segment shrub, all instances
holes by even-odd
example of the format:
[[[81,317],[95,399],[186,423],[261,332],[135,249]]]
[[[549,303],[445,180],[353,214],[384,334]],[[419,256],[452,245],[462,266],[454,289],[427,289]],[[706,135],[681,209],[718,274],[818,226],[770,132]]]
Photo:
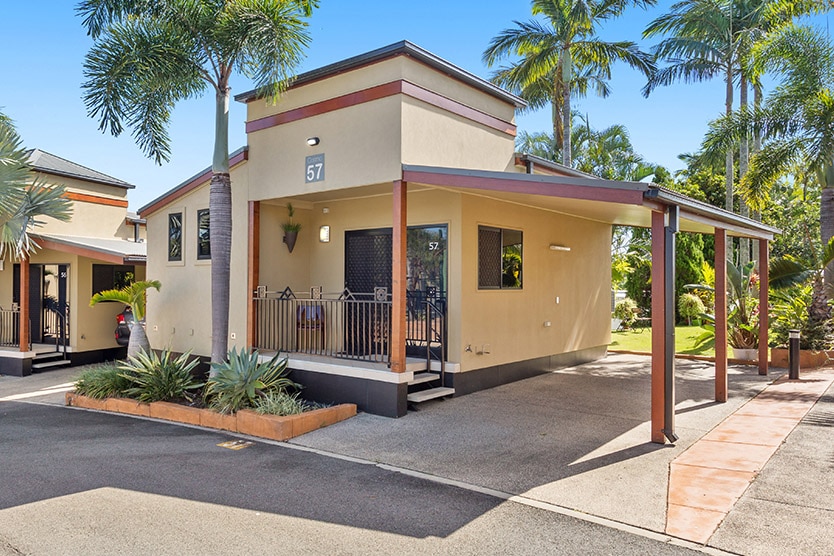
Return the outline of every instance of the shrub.
[[[123,396],[126,389],[130,387],[131,381],[123,376],[120,369],[115,364],[101,364],[86,369],[80,374],[75,386],[75,392],[82,395],[97,399],[102,399],[110,397],[118,397]]]
[[[688,325],[691,325],[691,320],[699,318],[706,310],[704,303],[698,296],[692,293],[684,293],[679,297],[678,304],[678,312],[682,318],[686,319]]]
[[[306,404],[298,398],[298,394],[290,394],[282,390],[269,392],[255,401],[254,409],[257,413],[283,416],[288,415],[300,414],[307,409]]]
[[[770,346],[775,347],[787,347],[789,343],[789,330],[794,329],[800,330],[800,349],[815,350],[828,349],[831,345],[832,323],[828,320],[821,321],[810,318],[810,308],[813,302],[813,288],[810,284],[807,284],[771,293],[771,307],[770,311],[771,325]]]
[[[631,298],[625,298],[618,302],[615,306],[613,314],[614,318],[620,319],[624,328],[630,327],[635,321],[637,316],[636,314],[637,304]]]
[[[290,388],[300,388],[300,386],[288,379],[287,358],[280,359],[277,353],[269,362],[259,363],[259,354],[257,350],[250,352],[242,350],[238,353],[235,347],[228,355],[228,361],[211,364],[211,375],[206,386],[206,397],[210,406],[223,413],[233,413],[241,409],[255,407],[257,400],[271,392],[285,391]]]
[[[148,353],[143,351],[123,362],[119,367],[122,371],[122,376],[130,381],[132,385],[123,392],[128,396],[142,402],[167,401],[185,401],[192,402],[194,398],[194,390],[201,388],[204,384],[194,377],[192,372],[200,361],[195,358],[190,361],[191,351],[173,359],[170,351],[164,350],[161,357],[155,352]]]

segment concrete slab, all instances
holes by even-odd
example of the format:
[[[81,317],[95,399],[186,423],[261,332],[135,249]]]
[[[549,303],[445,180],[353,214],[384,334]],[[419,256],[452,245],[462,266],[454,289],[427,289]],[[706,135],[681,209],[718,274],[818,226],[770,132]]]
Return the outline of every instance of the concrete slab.
[[[669,462],[776,378],[759,376],[756,367],[730,367],[730,402],[723,404],[714,403],[714,367],[707,362],[677,361],[677,431],[681,439],[675,446],[661,446],[650,443],[650,361],[648,357],[618,354],[598,361],[441,402],[431,402],[397,420],[363,414],[345,422],[295,439],[293,443],[326,451],[394,465],[535,499],[657,531],[665,530]]]

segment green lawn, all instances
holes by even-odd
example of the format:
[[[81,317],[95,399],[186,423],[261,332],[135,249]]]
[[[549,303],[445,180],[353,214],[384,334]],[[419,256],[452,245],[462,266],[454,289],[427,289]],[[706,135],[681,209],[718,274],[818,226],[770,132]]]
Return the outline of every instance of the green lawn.
[[[704,331],[700,326],[677,326],[675,330],[676,342],[676,353],[694,355],[714,356],[714,338],[695,347],[695,341]],[[651,353],[651,330],[648,326],[625,331],[612,333],[612,342],[609,347],[615,350],[624,350]]]

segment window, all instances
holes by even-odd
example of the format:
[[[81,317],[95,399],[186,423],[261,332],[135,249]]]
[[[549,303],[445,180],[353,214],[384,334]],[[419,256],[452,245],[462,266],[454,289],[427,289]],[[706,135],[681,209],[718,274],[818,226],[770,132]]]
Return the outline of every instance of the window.
[[[177,213],[172,213],[168,215],[168,261],[182,261],[182,212]]]
[[[202,209],[197,211],[197,259],[211,259],[210,238],[210,224],[209,209]]]
[[[478,231],[478,289],[520,289],[522,285],[523,274],[522,267],[522,231],[479,226]]]
[[[114,265],[92,264],[92,271],[93,276],[92,283],[92,293],[95,294],[104,290],[119,289],[131,284],[135,281],[135,267],[127,265]]]

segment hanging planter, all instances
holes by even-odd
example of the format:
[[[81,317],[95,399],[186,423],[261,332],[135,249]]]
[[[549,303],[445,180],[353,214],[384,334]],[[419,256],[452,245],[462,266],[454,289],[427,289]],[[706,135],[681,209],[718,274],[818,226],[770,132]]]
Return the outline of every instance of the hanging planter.
[[[287,246],[290,253],[292,253],[297,240],[298,235],[298,231],[287,231],[285,230],[284,234],[283,241]]]
[[[283,242],[287,245],[289,252],[292,253],[296,243],[298,235],[301,228],[301,224],[293,221],[294,209],[291,203],[288,203],[287,208],[289,217],[289,221],[282,224],[282,228],[284,232]]]

